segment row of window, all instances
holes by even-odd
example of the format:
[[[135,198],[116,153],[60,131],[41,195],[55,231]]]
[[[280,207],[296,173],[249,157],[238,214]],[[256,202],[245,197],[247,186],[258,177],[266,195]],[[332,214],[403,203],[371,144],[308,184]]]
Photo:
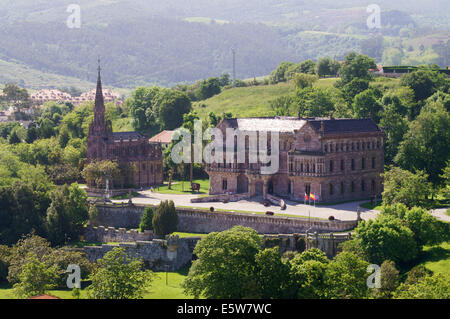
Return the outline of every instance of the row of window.
[[[323,150],[325,153],[340,152],[347,152],[351,151],[368,150],[380,149],[381,145],[380,141],[378,139],[375,143],[375,141],[351,142],[343,143],[334,143],[326,144],[323,146]]]
[[[337,191],[339,191],[341,195],[342,194],[343,194],[347,191],[345,187],[345,183],[344,182],[340,182],[337,186],[330,183],[329,186],[329,195],[333,195],[335,191],[335,188],[338,187]],[[360,191],[363,192],[367,191],[367,187],[366,182],[365,180],[361,180],[360,187]],[[377,192],[376,191],[376,181],[371,179],[370,190],[373,193]],[[352,192],[352,193],[356,191],[356,183],[353,181],[351,181],[350,186],[350,192]]]
[[[312,163],[311,166],[309,163],[303,164],[305,163],[300,163],[299,171],[301,172],[312,173],[321,173],[319,172],[321,171],[316,169],[316,164]],[[330,159],[329,164],[329,172],[334,172],[334,161]],[[362,157],[364,158],[361,158],[361,168],[362,170],[366,169],[366,158]],[[376,158],[372,156],[371,161],[371,168],[374,169],[376,168]],[[343,171],[345,170],[345,160],[341,158],[340,163],[340,170]],[[351,170],[356,170],[355,159],[351,159]],[[293,161],[290,161],[289,165],[289,169],[291,172],[294,171],[294,165]]]
[[[364,158],[361,158],[361,170],[362,170],[366,169],[366,158],[362,157]],[[335,161],[331,160],[329,162],[329,172],[333,172],[334,170],[334,162]],[[373,157],[371,159],[371,168],[374,169],[376,168],[376,159],[377,158]],[[342,158],[340,161],[340,170],[343,171],[345,170],[345,162]],[[356,168],[355,161],[356,160],[352,158],[351,161],[351,170],[355,170]]]

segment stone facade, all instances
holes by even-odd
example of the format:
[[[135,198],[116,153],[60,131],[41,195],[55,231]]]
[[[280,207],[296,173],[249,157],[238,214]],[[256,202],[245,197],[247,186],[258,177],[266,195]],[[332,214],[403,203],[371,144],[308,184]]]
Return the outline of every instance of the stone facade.
[[[279,132],[279,171],[271,175],[264,175],[261,171],[262,163],[249,163],[249,143],[245,141],[246,163],[236,163],[237,155],[234,153],[235,163],[227,163],[225,157],[223,163],[213,163],[206,166],[210,179],[210,194],[215,195],[227,193],[247,193],[251,196],[261,195],[265,198],[270,194],[302,202],[306,195],[315,194],[319,202],[334,202],[363,199],[382,194],[382,179],[380,174],[384,171],[383,133],[371,119],[296,118],[292,117],[269,118],[225,119],[218,126],[224,137],[224,145],[226,145],[226,129],[231,128],[249,135],[253,133],[259,137],[260,132]],[[235,140],[235,150],[238,145]]]
[[[87,142],[87,162],[106,160],[117,161],[121,168],[131,167],[131,173],[116,181],[110,180],[110,187],[116,186],[131,185],[140,187],[163,184],[163,160],[161,144],[157,142],[149,142],[148,138],[138,132],[112,132],[112,126],[110,122],[105,121],[105,110],[100,73],[99,67],[94,112],[94,119],[90,126]],[[89,186],[94,187],[93,182],[89,182]]]
[[[177,230],[181,232],[198,233],[206,233],[222,231],[240,225],[253,228],[259,233],[264,234],[289,234],[306,232],[308,229],[320,233],[340,232],[353,229],[357,224],[357,219],[348,221],[335,220],[333,221],[318,219],[298,218],[239,213],[218,211],[210,212],[206,210],[182,208],[177,208],[178,217],[179,221]],[[97,205],[98,213],[96,220],[91,221],[92,226],[97,226],[102,225],[107,227],[126,228],[137,228],[139,224],[145,206],[137,205],[115,205],[107,204],[105,205]]]

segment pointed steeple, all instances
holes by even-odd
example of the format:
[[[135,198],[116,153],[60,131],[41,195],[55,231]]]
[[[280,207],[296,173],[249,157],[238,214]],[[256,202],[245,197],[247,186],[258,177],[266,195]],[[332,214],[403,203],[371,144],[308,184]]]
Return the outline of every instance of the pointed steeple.
[[[98,75],[96,92],[95,101],[95,107],[94,109],[96,112],[99,111],[104,113],[105,108],[104,104],[104,100],[102,91],[101,74],[100,57],[98,60]]]

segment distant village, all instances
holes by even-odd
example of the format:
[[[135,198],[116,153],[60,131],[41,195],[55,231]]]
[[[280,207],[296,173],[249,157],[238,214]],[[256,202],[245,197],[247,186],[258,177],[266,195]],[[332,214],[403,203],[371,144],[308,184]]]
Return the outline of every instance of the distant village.
[[[76,106],[86,102],[94,101],[96,90],[93,89],[78,96],[73,96],[70,94],[57,89],[43,89],[30,95],[31,106],[20,111],[28,115],[33,115],[36,109],[45,103],[51,101],[64,103],[65,102],[69,102]],[[117,104],[123,104],[120,94],[109,89],[104,89],[103,94],[105,103],[113,102]],[[11,117],[15,111],[13,107],[8,108],[10,109],[0,111],[0,123],[3,122],[15,121]],[[26,129],[30,121],[19,121]],[[0,95],[4,95],[1,92]]]

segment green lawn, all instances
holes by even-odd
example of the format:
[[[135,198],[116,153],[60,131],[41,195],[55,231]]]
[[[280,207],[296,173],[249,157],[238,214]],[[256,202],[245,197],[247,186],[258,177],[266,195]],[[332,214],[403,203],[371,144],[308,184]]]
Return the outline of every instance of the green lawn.
[[[446,276],[450,276],[450,242],[446,242],[436,246],[428,246],[424,247],[424,250],[421,264],[434,273],[440,273]]]
[[[295,86],[288,83],[280,83],[275,85],[266,85],[246,87],[241,87],[228,89],[206,100],[197,102],[193,104],[194,109],[198,114],[201,119],[205,119],[210,112],[221,114],[224,112],[232,112],[234,117],[245,117],[268,116],[273,116],[273,112],[270,107],[270,101],[274,100],[279,97],[296,92],[295,91]]]
[[[190,265],[189,265],[176,272],[168,272],[168,285],[166,285],[166,272],[156,272],[157,277],[154,280],[148,293],[144,295],[144,299],[192,299],[192,296],[187,296],[183,293],[183,289],[179,286],[187,275]],[[0,285],[0,299],[17,299],[13,292],[11,285]],[[63,299],[73,299],[71,290],[50,290],[48,294],[59,297]],[[87,298],[87,292],[85,288],[81,290],[80,298],[83,299]]]
[[[160,187],[155,189],[155,192],[165,194],[172,194],[177,195],[188,194],[192,194],[192,192],[190,186],[189,180],[184,182],[180,181],[172,181],[172,184],[171,189],[168,189],[168,183],[166,182],[165,181],[164,186],[160,186]],[[192,181],[194,182],[192,183],[199,183],[200,185],[200,189],[198,194],[208,194],[209,192],[209,179],[205,179],[201,180],[197,179]],[[193,193],[197,195],[197,192]]]
[[[195,237],[203,237],[207,235],[208,234],[202,233],[196,233],[178,232],[174,232],[170,235],[176,235],[180,238]]]

